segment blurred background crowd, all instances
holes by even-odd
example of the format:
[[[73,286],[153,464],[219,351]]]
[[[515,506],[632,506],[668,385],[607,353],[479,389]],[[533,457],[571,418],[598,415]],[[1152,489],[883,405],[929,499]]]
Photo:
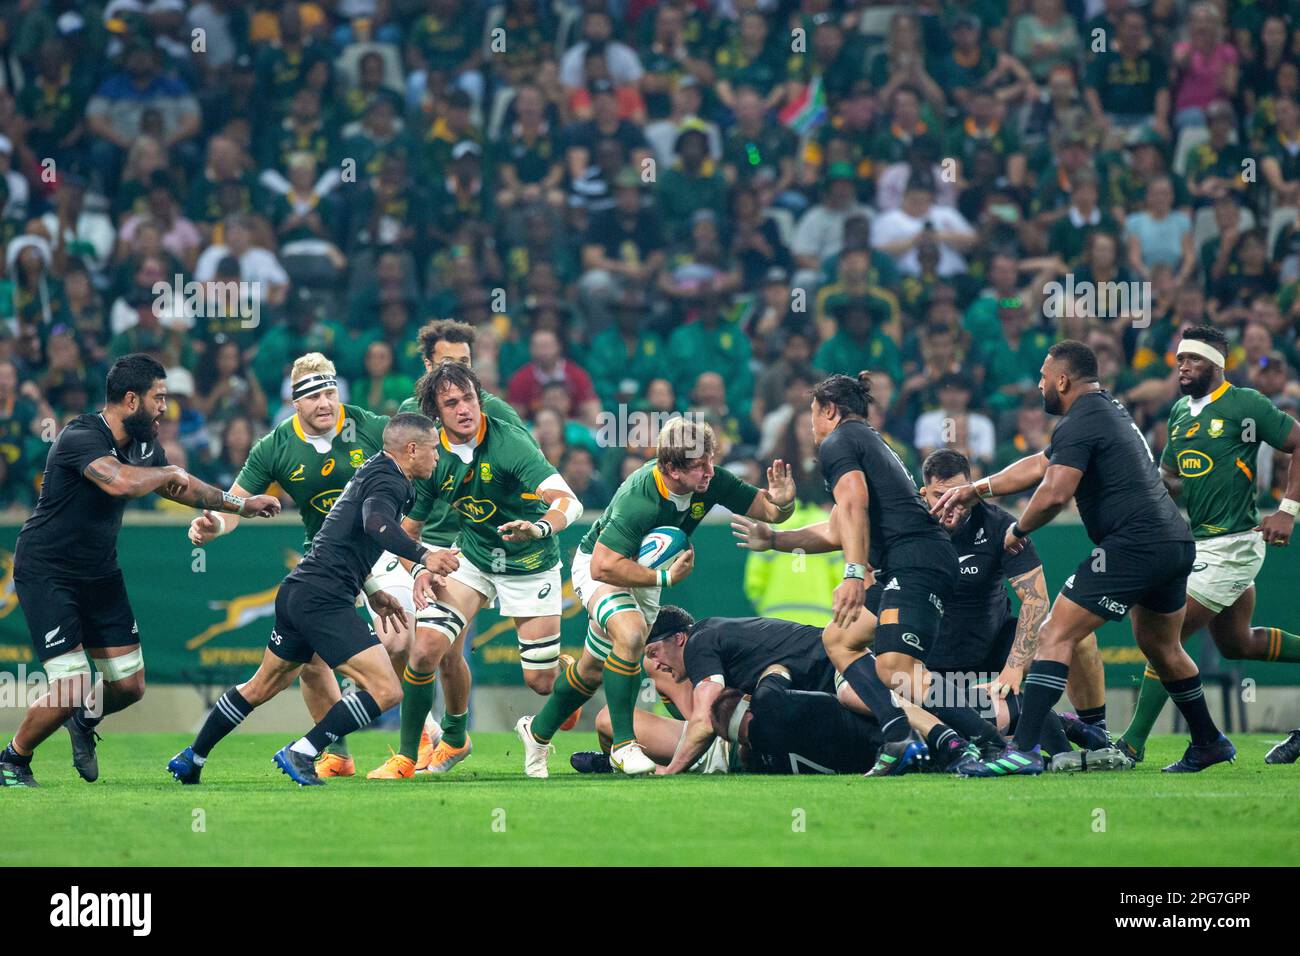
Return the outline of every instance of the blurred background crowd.
[[[56,428],[100,402],[106,365],[125,352],[148,351],[166,365],[172,403],[163,434],[169,459],[224,487],[237,472],[254,440],[292,413],[285,374],[296,355],[318,349],[335,360],[346,401],[391,414],[424,370],[415,335],[428,320],[451,317],[476,327],[475,365],[486,386],[514,404],[589,508],[604,506],[620,479],[652,453],[653,435],[613,444],[604,414],[692,411],[708,418],[722,438],[721,460],[755,479],[774,457],[793,462],[804,503],[825,501],[807,424],[806,389],[828,373],[873,370],[873,421],[912,470],[935,447],[958,447],[981,474],[1046,445],[1052,424],[1037,395],[1038,366],[1054,339],[1080,337],[1097,350],[1104,384],[1131,408],[1157,454],[1177,387],[1171,370],[1180,327],[1211,322],[1233,342],[1227,377],[1296,410],[1300,359],[1300,3],[1295,0],[920,0],[900,6],[849,0],[121,0],[8,0],[0,11],[0,508],[30,508]],[[1051,307],[1053,285],[1135,290],[1098,307]],[[1284,462],[1261,456],[1260,499],[1278,498]],[[253,290],[252,306],[216,292],[229,281]]]

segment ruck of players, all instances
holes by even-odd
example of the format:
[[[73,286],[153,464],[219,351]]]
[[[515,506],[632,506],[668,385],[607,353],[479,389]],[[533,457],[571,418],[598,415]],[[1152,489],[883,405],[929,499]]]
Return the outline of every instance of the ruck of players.
[[[921,771],[977,779],[1133,769],[1164,706],[1172,700],[1191,739],[1167,773],[1195,773],[1236,760],[1236,749],[1212,716],[1187,639],[1205,629],[1225,659],[1300,661],[1300,641],[1287,622],[1255,620],[1255,580],[1268,555],[1289,545],[1300,504],[1300,436],[1294,420],[1259,392],[1224,380],[1228,341],[1204,325],[1185,329],[1175,347],[1179,389],[1159,458],[1123,405],[1101,385],[1096,354],[1080,341],[1060,340],[1043,355],[1039,385],[1044,412],[1056,418],[1047,447],[982,477],[962,452],[942,447],[923,460],[920,484],[871,421],[871,372],[817,381],[807,396],[817,472],[832,503],[828,517],[810,524],[791,520],[799,508],[791,465],[777,457],[754,484],[719,463],[718,437],[706,421],[674,416],[659,431],[654,457],[627,475],[601,513],[591,516],[509,405],[483,388],[472,366],[473,328],[444,320],[421,330],[425,375],[391,418],[340,401],[335,366],[319,352],[298,357],[291,374],[294,415],[258,441],[229,489],[211,487],[169,463],[156,437],[168,401],[164,369],[144,354],[120,358],[108,373],[104,409],[67,424],[51,448],[38,503],[18,538],[13,581],[50,692],[32,705],[0,756],[5,786],[35,786],[34,759],[43,740],[66,728],[78,775],[98,779],[101,721],[143,697],[147,635],[138,629],[115,548],[127,500],[154,493],[197,509],[187,540],[198,546],[281,509],[273,485],[298,502],[305,533],[302,558],[279,586],[261,665],[218,697],[189,745],[157,767],[185,786],[222,778],[221,743],[260,706],[298,682],[310,721],[266,761],[302,787],[361,775],[347,739],[398,707],[391,757],[364,773],[365,786],[398,786],[423,774],[449,775],[473,756],[466,644],[480,610],[493,606],[510,624],[533,705],[516,720],[521,774],[549,778],[557,734],[571,733],[602,687],[593,741],[568,761],[577,773],[652,776],[686,773],[855,774],[872,779]],[[711,560],[691,540],[708,515],[729,523],[735,545],[747,551],[828,555],[841,564],[825,626],[768,616],[720,617],[706,600],[674,601],[674,589]],[[1106,680],[1096,632],[1126,618],[1146,666],[1132,721],[1116,736],[1106,724]],[[1035,548],[1035,534],[1073,506],[1091,545],[1064,579],[1052,579]],[[1291,455],[1285,495],[1274,514],[1258,513],[1252,478],[1262,446]],[[566,575],[586,627],[581,649],[561,650]],[[1270,750],[1267,764],[1296,762],[1300,731]],[[575,524],[575,551],[561,550],[559,534]],[[1026,494],[1016,514],[996,500]],[[435,684],[442,688],[443,715],[433,719]],[[333,502],[325,511],[301,506],[323,496]]]

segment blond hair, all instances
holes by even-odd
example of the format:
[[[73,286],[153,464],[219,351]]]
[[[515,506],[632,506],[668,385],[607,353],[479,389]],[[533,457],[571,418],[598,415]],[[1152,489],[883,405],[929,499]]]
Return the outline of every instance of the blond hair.
[[[312,352],[304,355],[295,360],[291,369],[290,380],[291,384],[308,375],[317,374],[337,375],[334,363],[320,352]]]
[[[717,446],[714,430],[707,422],[691,417],[684,416],[672,418],[663,425],[657,440],[656,455],[659,466],[686,469],[694,461],[714,454]]]

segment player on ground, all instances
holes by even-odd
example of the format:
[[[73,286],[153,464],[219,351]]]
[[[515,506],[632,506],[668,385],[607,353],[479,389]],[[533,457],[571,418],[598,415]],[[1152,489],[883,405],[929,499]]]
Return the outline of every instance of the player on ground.
[[[383,430],[383,450],[362,465],[327,515],[304,558],[288,576],[277,593],[275,624],[260,668],[248,682],[228,689],[210,712],[194,742],[171,760],[167,770],[183,784],[197,784],[211,750],[255,709],[289,686],[308,662],[316,658],[356,682],[360,690],[343,695],[306,735],[275,753],[274,763],[299,785],[322,785],[314,760],[327,744],[363,727],[400,701],[400,686],[388,654],[373,631],[356,612],[354,595],[364,590],[373,609],[402,625],[406,613],[392,596],[376,587],[370,573],[378,555],[386,549],[415,564],[415,603],[422,607],[432,595],[432,574],[448,574],[458,562],[452,551],[430,551],[401,532],[400,517],[414,501],[412,481],[430,476],[438,459],[436,432],[432,421],[420,415],[396,414]]]
[[[540,714],[521,717],[515,728],[525,746],[525,773],[533,777],[548,777],[547,759],[551,739],[566,719],[604,684],[613,732],[612,764],[630,776],[652,772],[656,766],[637,743],[633,720],[647,635],[658,613],[661,589],[680,583],[693,569],[694,548],[686,549],[668,568],[650,569],[637,563],[642,538],[655,527],[671,525],[690,535],[715,504],[762,521],[785,521],[795,508],[795,486],[785,462],[778,460],[767,470],[768,488],[761,491],[714,464],[715,436],[709,424],[677,417],[665,424],[658,437],[656,462],[648,462],[622,482],[610,504],[579,543],[572,564],[572,584],[589,617],[588,634],[580,661],[568,666]]]
[[[962,697],[955,687],[945,686],[932,697],[925,661],[940,639],[941,622],[957,576],[958,558],[948,534],[932,516],[904,464],[865,419],[871,398],[869,373],[863,372],[856,379],[835,375],[815,386],[812,399],[813,431],[824,481],[835,502],[829,520],[797,530],[777,532],[745,522],[732,523],[742,548],[819,553],[843,550],[846,561],[844,580],[834,593],[832,621],[823,632],[823,642],[836,669],[879,722],[886,742],[869,777],[903,773],[926,753],[926,743],[911,731],[908,715],[895,699],[922,706],[967,740],[990,748],[1000,741],[996,729],[970,706],[948,706]],[[865,595],[877,578],[882,581],[879,615],[863,614]],[[874,641],[874,655],[866,651]]]
[[[711,714],[716,700],[723,688],[737,688],[744,694],[755,695],[761,678],[772,666],[783,668],[791,690],[837,694],[836,672],[825,649],[820,628],[773,618],[738,618],[710,617],[697,622],[686,610],[670,605],[662,609],[648,637],[646,656],[656,670],[665,672],[678,682],[689,682],[693,687],[689,719],[668,765],[657,772],[672,775],[693,766],[715,738]],[[969,743],[940,721],[914,707],[908,718],[920,721],[916,729],[936,742],[935,761],[945,769],[979,752],[968,750]],[[847,686],[838,694],[843,706],[862,711],[866,709]]]
[[[1119,621],[1131,612],[1135,638],[1187,721],[1193,738],[1183,758],[1165,769],[1170,772],[1194,772],[1235,757],[1235,749],[1217,728],[1207,708],[1198,670],[1180,641],[1187,581],[1196,557],[1192,535],[1164,485],[1146,440],[1123,406],[1098,384],[1096,355],[1084,343],[1068,340],[1052,345],[1042,366],[1040,385],[1046,412],[1062,416],[1046,450],[1015,462],[993,476],[948,490],[933,507],[938,514],[955,505],[973,506],[979,499],[1036,488],[1020,518],[1008,529],[1004,543],[1008,551],[1019,552],[1027,535],[1048,523],[1074,498],[1086,531],[1096,548],[1066,581],[1039,633],[1039,646],[1025,679],[1023,707],[1013,742],[1002,756],[963,771],[970,776],[1034,775],[1044,770],[1039,744],[1044,721],[1066,687],[1075,646],[1107,620]]]
[[[276,483],[296,503],[305,531],[304,552],[308,551],[336,499],[364,461],[383,450],[382,434],[388,419],[360,407],[340,404],[334,363],[320,353],[308,353],[295,360],[290,373],[291,391],[295,414],[257,441],[229,491],[234,495],[260,494]],[[341,697],[336,677],[319,658],[302,668],[301,687],[304,702],[313,719],[320,720]],[[188,538],[199,546],[237,529],[240,519],[206,512],[192,521]],[[323,751],[316,772],[323,778],[355,775],[355,765],[342,738]],[[407,634],[381,619],[375,620],[378,633],[400,671],[407,649]],[[391,595],[410,600],[410,574],[402,568],[402,582],[384,581]]]
[[[145,684],[139,633],[117,561],[116,543],[127,501],[153,492],[180,503],[247,516],[271,516],[281,509],[274,497],[227,495],[170,464],[157,440],[158,423],[166,411],[165,368],[145,354],[131,354],[116,360],[106,378],[106,404],[100,413],[79,415],[59,433],[48,455],[38,503],[19,534],[14,554],[14,585],[37,654],[49,683],[49,691],[30,706],[16,734],[0,755],[0,786],[37,786],[30,767],[34,750],[63,724],[72,736],[74,767],[87,782],[98,779],[95,729],[103,717],[128,707],[143,696]],[[93,658],[103,682],[91,690],[88,654]]]
[[[737,763],[744,771],[768,774],[834,774],[861,773],[874,765],[883,741],[876,718],[848,709],[830,694],[793,689],[784,669],[777,665],[764,672],[751,698],[735,688],[724,688],[714,701],[710,715],[714,732],[737,748]]]
[[[403,700],[399,754],[414,758],[415,772],[446,773],[469,753],[466,730],[471,679],[469,668],[462,654],[443,655],[437,673],[422,671],[408,660],[402,674]],[[448,361],[471,367],[476,330],[466,323],[445,319],[426,323],[417,336],[426,373]],[[429,548],[451,548],[460,529],[460,517],[447,500],[430,499],[420,539]],[[412,616],[416,633],[432,624],[410,604],[409,576],[396,558],[386,552],[376,565],[375,576],[382,586],[400,599]],[[481,390],[481,409],[488,418],[509,423],[531,434],[511,405],[486,390]],[[433,705],[435,676],[441,681],[445,703],[443,724],[431,746],[425,716]],[[419,401],[414,395],[401,403],[400,412],[421,412]],[[441,638],[438,632],[430,630],[425,639]]]
[[[1254,389],[1233,386],[1223,379],[1228,340],[1218,329],[1202,326],[1185,330],[1177,353],[1179,384],[1184,396],[1175,405],[1169,418],[1169,439],[1160,460],[1161,475],[1172,496],[1185,504],[1196,545],[1196,562],[1187,583],[1186,613],[1180,633],[1184,641],[1206,626],[1225,659],[1300,662],[1300,637],[1274,627],[1251,627],[1256,598],[1254,580],[1265,560],[1266,546],[1287,547],[1300,504],[1300,433],[1295,420]],[[1135,714],[1116,745],[1134,760],[1142,760],[1145,742],[1168,696],[1156,673],[1149,666],[1144,674]],[[1261,442],[1291,455],[1286,492],[1277,512],[1261,521],[1257,510],[1255,476]],[[1294,762],[1300,749],[1285,748],[1269,762]]]
[[[583,509],[576,496],[523,429],[482,414],[478,377],[467,365],[446,361],[424,376],[417,387],[422,409],[441,422],[442,455],[433,477],[418,484],[416,503],[402,527],[416,538],[435,498],[446,500],[462,519],[457,539],[464,558],[455,572],[436,588],[437,599],[422,613],[410,657],[410,671],[432,675],[448,652],[461,657],[466,626],[480,610],[496,599],[502,615],[514,619],[525,683],[537,693],[547,696],[555,683],[560,653],[562,584],[557,534],[580,517]],[[379,779],[407,779],[415,774],[410,752],[396,753],[368,776]],[[463,747],[448,754],[449,767],[470,754],[472,745],[467,736]]]

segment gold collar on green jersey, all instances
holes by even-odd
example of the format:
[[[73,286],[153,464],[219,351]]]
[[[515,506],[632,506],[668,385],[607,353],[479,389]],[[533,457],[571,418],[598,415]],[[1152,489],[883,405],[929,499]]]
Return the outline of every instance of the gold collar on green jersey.
[[[487,414],[482,414],[479,428],[477,433],[474,438],[475,445],[481,444],[486,434],[488,419]],[[439,432],[440,442],[443,448],[448,451],[452,451],[452,445],[449,440],[444,427],[440,427]]]
[[[296,434],[299,439],[310,444],[311,440],[302,427],[298,414],[296,412],[291,419],[293,428]],[[339,415],[333,435],[335,436],[342,432],[346,418],[346,414],[343,404],[339,405]]]

